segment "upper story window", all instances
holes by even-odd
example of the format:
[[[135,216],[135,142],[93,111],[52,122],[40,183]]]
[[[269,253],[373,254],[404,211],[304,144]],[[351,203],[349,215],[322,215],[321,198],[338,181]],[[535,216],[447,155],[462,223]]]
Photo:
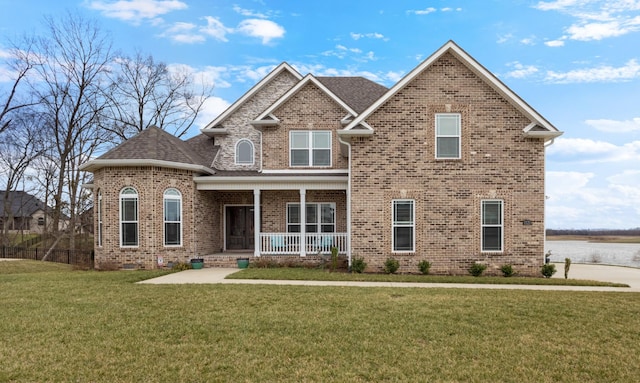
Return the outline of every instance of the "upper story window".
[[[436,114],[436,159],[461,159],[461,115],[457,113],[443,113],[441,114]]]
[[[133,187],[125,187],[120,193],[120,240],[121,246],[138,246],[138,193]]]
[[[164,246],[181,246],[181,228],[182,220],[181,203],[182,201],[180,192],[174,188],[169,188],[164,193]]]
[[[483,200],[481,203],[481,218],[482,234],[481,238],[482,242],[481,247],[483,252],[499,252],[503,251],[504,232],[503,217],[503,200]]]
[[[254,165],[254,148],[253,144],[250,140],[246,139],[242,139],[237,142],[235,150],[235,163],[241,165]]]
[[[331,144],[332,140],[330,131],[290,131],[290,166],[295,167],[326,167],[331,166]]]

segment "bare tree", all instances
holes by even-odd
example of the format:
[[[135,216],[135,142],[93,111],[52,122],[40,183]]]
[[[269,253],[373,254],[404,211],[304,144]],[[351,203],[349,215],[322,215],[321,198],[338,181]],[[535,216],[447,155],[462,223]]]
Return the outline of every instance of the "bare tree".
[[[116,59],[117,65],[111,80],[108,94],[111,98],[111,108],[108,115],[109,119],[106,128],[115,134],[119,140],[125,140],[151,126],[156,126],[170,132],[179,137],[183,136],[194,123],[206,100],[211,94],[213,88],[204,81],[196,81],[190,69],[186,67],[169,67],[164,63],[154,61],[152,56],[145,56],[138,51],[134,57],[120,57]]]
[[[2,199],[4,213],[3,222],[8,223],[12,222],[14,217],[14,212],[12,208],[11,192],[16,191],[20,184],[24,184],[25,178],[25,174],[35,159],[43,153],[45,147],[42,132],[37,123],[40,118],[38,114],[23,108],[22,113],[17,114],[8,122],[11,127],[0,134],[0,186],[5,192]],[[8,237],[9,224],[4,224],[3,239]]]
[[[25,97],[30,93],[21,91],[21,85],[24,84],[27,76],[35,64],[31,58],[34,41],[31,39],[25,39],[22,49],[15,47],[8,50],[8,57],[5,61],[6,71],[10,74],[11,78],[7,84],[0,82],[0,135],[10,127],[11,119],[11,115],[21,109],[36,104],[32,101],[30,101]]]
[[[99,133],[100,117],[104,112],[108,103],[101,88],[106,81],[106,76],[112,56],[110,40],[95,22],[84,19],[77,15],[70,13],[58,20],[51,17],[44,18],[49,35],[37,38],[35,45],[36,53],[31,58],[39,63],[34,68],[37,74],[30,82],[33,90],[38,95],[45,118],[43,127],[52,143],[58,177],[54,181],[53,190],[52,229],[58,231],[66,206],[72,223],[78,213],[74,208],[77,204],[75,188],[79,178],[78,153],[90,155],[101,142],[103,138]],[[68,230],[73,238],[73,230]]]

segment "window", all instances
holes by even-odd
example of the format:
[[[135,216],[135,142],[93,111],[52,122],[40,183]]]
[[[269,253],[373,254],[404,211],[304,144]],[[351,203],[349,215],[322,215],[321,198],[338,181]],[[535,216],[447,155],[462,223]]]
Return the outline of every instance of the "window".
[[[37,221],[37,225],[40,226],[44,226],[44,217],[38,217]]]
[[[461,127],[460,122],[461,118],[460,114],[436,114],[436,158],[448,158],[457,159],[461,158]]]
[[[335,203],[306,203],[306,233],[335,233]],[[300,232],[300,203],[287,203],[287,232],[292,233]]]
[[[164,246],[181,246],[181,223],[182,219],[181,212],[181,194],[177,189],[171,188],[164,191]]]
[[[98,190],[97,217],[97,245],[102,248],[102,229],[103,225],[102,216],[102,192]]]
[[[254,149],[253,145],[251,141],[246,139],[241,139],[236,143],[235,162],[236,164],[245,165],[254,165]]]
[[[393,200],[392,237],[392,250],[395,252],[413,252],[415,248],[415,205],[414,200]]]
[[[501,252],[503,249],[503,201],[499,200],[484,200],[481,202],[482,218],[482,242],[481,246],[483,252]]]
[[[322,167],[331,166],[331,132],[327,131],[290,131],[290,166],[305,166]]]
[[[120,232],[121,246],[138,246],[138,194],[136,190],[130,187],[127,187],[122,190],[120,194]]]

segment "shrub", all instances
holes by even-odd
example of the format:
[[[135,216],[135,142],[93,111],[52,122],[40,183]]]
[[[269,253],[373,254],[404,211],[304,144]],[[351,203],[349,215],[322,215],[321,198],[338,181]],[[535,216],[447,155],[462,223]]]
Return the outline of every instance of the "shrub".
[[[564,273],[565,280],[566,279],[568,279],[568,275],[571,264],[571,259],[569,258],[565,258]]]
[[[177,271],[181,271],[191,269],[191,265],[187,263],[181,262],[176,262],[178,263],[174,263],[172,267],[172,270]]]
[[[541,271],[542,275],[546,278],[552,278],[550,277],[556,273],[556,271],[555,264],[546,264],[542,266]]]
[[[418,263],[418,267],[420,271],[423,275],[428,275],[430,270],[431,264],[430,262],[426,260],[423,260]]]
[[[475,262],[468,270],[471,275],[475,277],[477,277],[481,276],[486,269],[487,265]]]
[[[399,266],[399,261],[396,259],[390,257],[385,261],[384,266],[384,272],[387,274],[392,274],[396,272],[398,270]]]
[[[516,274],[511,264],[506,264],[501,266],[501,272],[502,272],[504,277],[511,277]]]
[[[367,265],[363,258],[355,258],[352,260],[351,271],[357,273],[361,273],[365,270]]]

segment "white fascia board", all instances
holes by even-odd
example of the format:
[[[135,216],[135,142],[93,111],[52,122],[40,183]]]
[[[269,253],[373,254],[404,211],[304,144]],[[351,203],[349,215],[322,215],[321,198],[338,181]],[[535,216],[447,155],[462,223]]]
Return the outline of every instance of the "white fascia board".
[[[264,190],[298,190],[302,189],[317,190],[346,190],[348,185],[348,175],[342,176],[284,176],[276,177],[254,176],[248,176],[244,177],[240,176],[204,176],[194,177],[194,181],[198,190],[253,190],[257,189]]]
[[[524,136],[526,137],[533,138],[542,138],[546,141],[556,138],[562,135],[563,133],[564,132],[556,131],[527,131],[529,132],[524,132]]]
[[[84,183],[86,184],[81,184],[81,188],[88,189],[90,190],[94,189],[95,185],[91,183]]]
[[[208,129],[201,129],[201,132],[209,137],[213,137],[222,135],[226,135],[229,133],[227,128],[210,128]]]
[[[283,71],[286,70],[299,80],[303,79],[301,74],[294,69],[287,63],[283,62],[275,68],[265,77],[255,85],[240,98],[229,107],[215,119],[199,131],[204,132],[204,131],[213,128],[218,125],[239,108],[265,85],[271,81],[275,77]]]
[[[270,114],[266,117],[270,117],[267,119],[258,119],[250,121],[250,124],[256,127],[263,126],[276,126],[280,124],[280,120],[272,114]]]
[[[279,99],[256,118],[256,121],[264,119],[294,95],[303,87],[308,83],[311,82],[318,87],[350,114],[356,116],[357,114],[345,103],[319,81],[311,74],[308,74],[299,82],[287,92]]]
[[[264,174],[298,174],[296,175],[305,174],[311,175],[324,174],[348,174],[348,169],[298,169],[300,170],[292,169],[273,169],[271,170],[267,169],[263,169],[262,172]]]
[[[495,90],[507,99],[528,117],[532,120],[539,122],[539,125],[544,127],[550,131],[559,131],[555,127],[539,114],[517,95],[512,91],[494,75],[468,54],[453,41],[449,41],[436,51],[410,72],[397,83],[384,95],[363,112],[347,126],[344,130],[350,130],[360,124],[381,106],[402,89],[427,68],[430,66],[444,54],[450,52],[469,67]]]
[[[373,136],[374,132],[373,129],[358,129],[354,130],[338,130],[337,132],[340,137],[348,138],[351,137],[368,137]]]
[[[211,174],[215,174],[214,170],[201,165],[189,164],[160,160],[142,159],[97,159],[88,162],[80,166],[79,170],[91,172],[104,167],[141,167],[146,166],[170,168],[194,171]]]

